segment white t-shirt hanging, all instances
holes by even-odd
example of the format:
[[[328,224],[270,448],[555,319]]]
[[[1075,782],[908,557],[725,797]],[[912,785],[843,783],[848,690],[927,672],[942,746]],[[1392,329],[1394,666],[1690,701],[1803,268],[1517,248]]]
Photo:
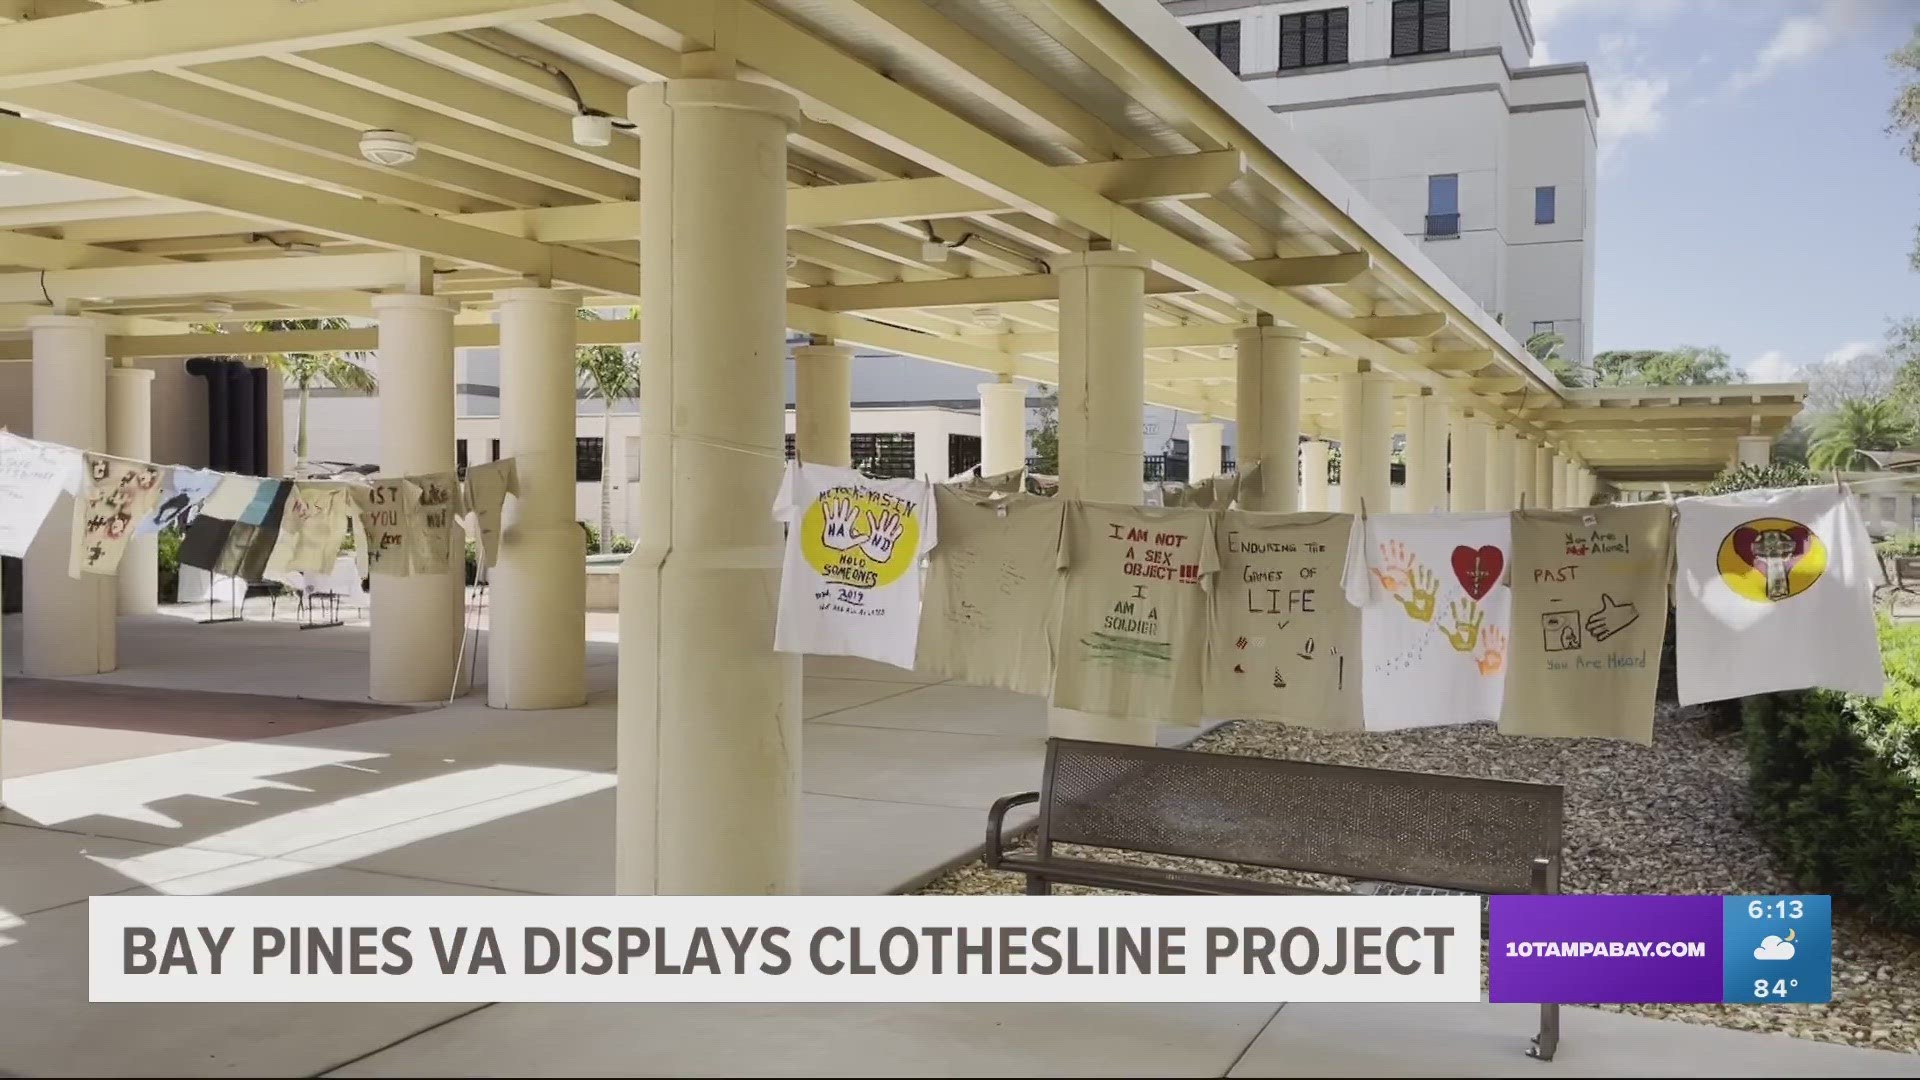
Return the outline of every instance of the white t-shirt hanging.
[[[1681,705],[1816,686],[1877,697],[1885,688],[1871,595],[1878,567],[1865,524],[1850,494],[1830,486],[1756,491],[1679,500],[1676,536],[1675,637],[1678,696]]]
[[[0,555],[23,558],[61,492],[78,497],[82,490],[81,452],[68,447],[30,440],[0,429]]]
[[[1348,600],[1362,608],[1362,700],[1366,729],[1374,731],[1497,720],[1501,711],[1510,627],[1510,590],[1506,582],[1510,548],[1510,520],[1506,513],[1474,514],[1393,514],[1369,516],[1363,523],[1363,543],[1346,565]]]
[[[921,606],[922,560],[937,544],[937,524],[931,484],[922,480],[870,480],[854,470],[825,465],[789,463],[773,508],[774,519],[788,524],[774,648],[783,652],[864,657],[911,670],[914,666]]]

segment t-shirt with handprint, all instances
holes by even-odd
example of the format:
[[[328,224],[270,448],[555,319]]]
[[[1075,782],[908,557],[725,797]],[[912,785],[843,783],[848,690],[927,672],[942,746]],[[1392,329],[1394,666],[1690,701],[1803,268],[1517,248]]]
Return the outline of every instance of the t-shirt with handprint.
[[[1362,608],[1362,695],[1365,729],[1373,731],[1498,720],[1501,712],[1511,621],[1507,577],[1511,522],[1507,513],[1476,514],[1384,514],[1364,518],[1359,548],[1348,561],[1344,579],[1349,600]]]
[[[1514,632],[1500,730],[1511,735],[1610,738],[1650,743],[1666,618],[1671,564],[1672,508],[1665,502],[1568,510],[1521,510],[1512,516],[1512,599]]]
[[[930,482],[870,479],[853,470],[826,465],[789,463],[773,508],[773,517],[788,525],[774,647],[781,652],[864,657],[911,670],[915,661],[921,606],[922,561],[937,542],[936,512]]]

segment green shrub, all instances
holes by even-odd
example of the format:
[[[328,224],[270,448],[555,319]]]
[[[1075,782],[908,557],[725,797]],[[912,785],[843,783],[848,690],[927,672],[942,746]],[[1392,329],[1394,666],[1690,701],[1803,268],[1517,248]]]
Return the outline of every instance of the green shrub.
[[[159,603],[177,603],[180,566],[179,556],[183,535],[179,530],[170,527],[161,529],[157,536],[158,598]]]
[[[585,535],[586,555],[600,554],[599,533],[595,526],[585,521],[577,521]],[[632,551],[633,545],[631,540],[623,536],[615,535],[610,550],[615,553],[625,553]]]
[[[1801,887],[1834,893],[1856,901],[1872,919],[1920,933],[1920,624],[1893,625],[1883,621],[1879,637],[1888,679],[1887,693],[1879,699],[1819,690],[1746,698],[1744,714],[1754,812],[1762,831]]]
[[[1894,536],[1878,542],[1874,545],[1877,553],[1884,557],[1909,557],[1920,556],[1920,534],[1910,533]]]

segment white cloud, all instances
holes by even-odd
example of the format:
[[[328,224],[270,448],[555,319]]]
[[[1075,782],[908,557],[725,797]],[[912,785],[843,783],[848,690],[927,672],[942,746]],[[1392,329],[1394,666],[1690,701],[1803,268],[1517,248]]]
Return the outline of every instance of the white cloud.
[[[1682,9],[1684,0],[1529,0],[1530,20],[1538,36],[1571,18],[1582,15],[1603,14],[1611,18],[1622,18],[1637,22],[1656,22],[1673,16]]]
[[[1789,360],[1783,351],[1771,350],[1742,365],[1750,381],[1758,383],[1776,383],[1796,381],[1800,368]]]
[[[1755,958],[1761,960],[1791,960],[1797,951],[1791,942],[1774,935],[1767,935],[1753,953]]]
[[[1848,6],[1844,0],[1828,0],[1815,14],[1790,16],[1781,23],[1749,65],[1736,72],[1726,84],[1725,93],[1735,94],[1769,79],[1786,69],[1814,57],[1838,40],[1841,31],[1842,9]]]
[[[1629,138],[1656,134],[1665,126],[1666,116],[1663,107],[1670,90],[1669,81],[1664,77],[1634,75],[1595,78],[1595,92],[1597,100],[1599,152],[1603,163],[1615,152],[1622,141]]]

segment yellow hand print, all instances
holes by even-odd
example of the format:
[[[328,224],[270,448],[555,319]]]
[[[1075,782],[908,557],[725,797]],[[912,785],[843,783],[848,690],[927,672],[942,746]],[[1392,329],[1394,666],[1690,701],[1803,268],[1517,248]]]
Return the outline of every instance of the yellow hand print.
[[[1491,676],[1499,674],[1503,667],[1507,642],[1506,636],[1498,627],[1487,627],[1481,634],[1482,653],[1476,658],[1481,674]]]
[[[1450,624],[1439,627],[1454,649],[1463,653],[1471,653],[1478,642],[1480,629],[1486,615],[1471,598],[1462,598],[1452,601],[1447,611],[1447,619]]]
[[[1415,566],[1410,583],[1411,596],[1400,599],[1408,616],[1418,622],[1430,622],[1434,615],[1439,581],[1432,571],[1423,566]]]

